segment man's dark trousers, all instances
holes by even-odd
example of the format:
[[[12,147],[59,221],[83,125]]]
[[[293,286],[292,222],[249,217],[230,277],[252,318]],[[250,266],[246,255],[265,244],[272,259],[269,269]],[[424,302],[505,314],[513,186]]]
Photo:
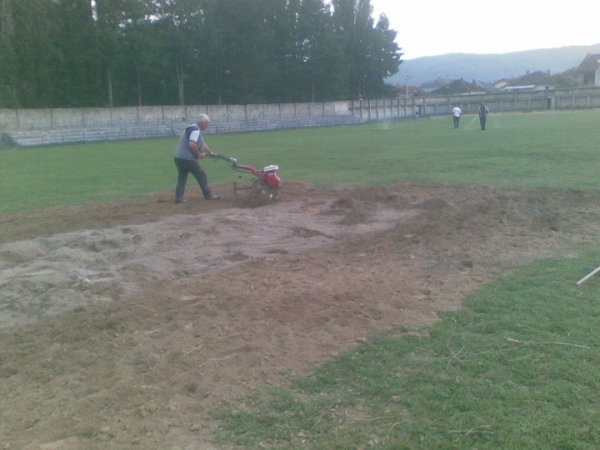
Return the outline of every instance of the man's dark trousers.
[[[211,192],[208,183],[206,174],[199,165],[197,161],[191,160],[186,160],[178,158],[174,158],[178,173],[178,179],[176,187],[175,198],[176,202],[180,202],[183,201],[184,193],[188,175],[190,173],[195,177],[203,193],[205,199],[211,197]]]

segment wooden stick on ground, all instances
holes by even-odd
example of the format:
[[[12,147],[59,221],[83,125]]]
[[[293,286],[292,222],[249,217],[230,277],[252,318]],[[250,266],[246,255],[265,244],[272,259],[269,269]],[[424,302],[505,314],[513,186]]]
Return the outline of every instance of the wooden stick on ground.
[[[575,284],[580,285],[591,278],[592,277],[599,272],[600,272],[600,266],[598,266],[598,267],[581,279]]]

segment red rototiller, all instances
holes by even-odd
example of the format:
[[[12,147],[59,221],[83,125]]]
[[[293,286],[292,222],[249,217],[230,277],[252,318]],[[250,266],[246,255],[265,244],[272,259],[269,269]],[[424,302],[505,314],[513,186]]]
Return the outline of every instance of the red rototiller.
[[[229,162],[234,170],[248,173],[252,175],[251,186],[239,186],[234,181],[234,195],[239,190],[251,190],[255,194],[264,197],[269,200],[276,200],[279,196],[279,192],[283,185],[283,182],[279,174],[279,166],[274,164],[268,165],[261,169],[252,166],[239,164],[235,158],[213,153],[211,157]]]

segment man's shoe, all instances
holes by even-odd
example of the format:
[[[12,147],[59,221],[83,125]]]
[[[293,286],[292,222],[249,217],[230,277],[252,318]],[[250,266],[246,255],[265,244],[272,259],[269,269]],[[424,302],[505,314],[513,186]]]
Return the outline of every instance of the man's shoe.
[[[217,200],[221,198],[221,197],[217,195],[212,194],[208,197],[206,197],[206,200]]]
[[[177,199],[176,198],[175,203],[178,204],[182,203],[187,202],[187,199]]]

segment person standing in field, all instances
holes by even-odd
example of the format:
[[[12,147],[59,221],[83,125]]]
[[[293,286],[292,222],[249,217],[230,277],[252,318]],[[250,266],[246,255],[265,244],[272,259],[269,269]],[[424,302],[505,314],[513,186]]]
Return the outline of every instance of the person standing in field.
[[[208,183],[207,175],[198,163],[198,159],[202,159],[207,155],[212,155],[213,153],[209,146],[204,142],[203,131],[207,129],[210,123],[210,119],[208,115],[204,114],[200,114],[196,123],[185,128],[180,138],[175,151],[174,161],[177,169],[178,175],[177,183],[175,193],[175,203],[182,203],[184,200],[184,193],[188,175],[190,173],[195,177],[206,200],[218,200],[220,197],[212,193]]]
[[[457,105],[452,108],[452,112],[454,128],[458,128],[460,123],[460,117],[461,119],[462,112],[461,108]]]
[[[479,107],[478,113],[480,122],[481,129],[482,131],[486,129],[486,123],[489,110],[482,101]]]

